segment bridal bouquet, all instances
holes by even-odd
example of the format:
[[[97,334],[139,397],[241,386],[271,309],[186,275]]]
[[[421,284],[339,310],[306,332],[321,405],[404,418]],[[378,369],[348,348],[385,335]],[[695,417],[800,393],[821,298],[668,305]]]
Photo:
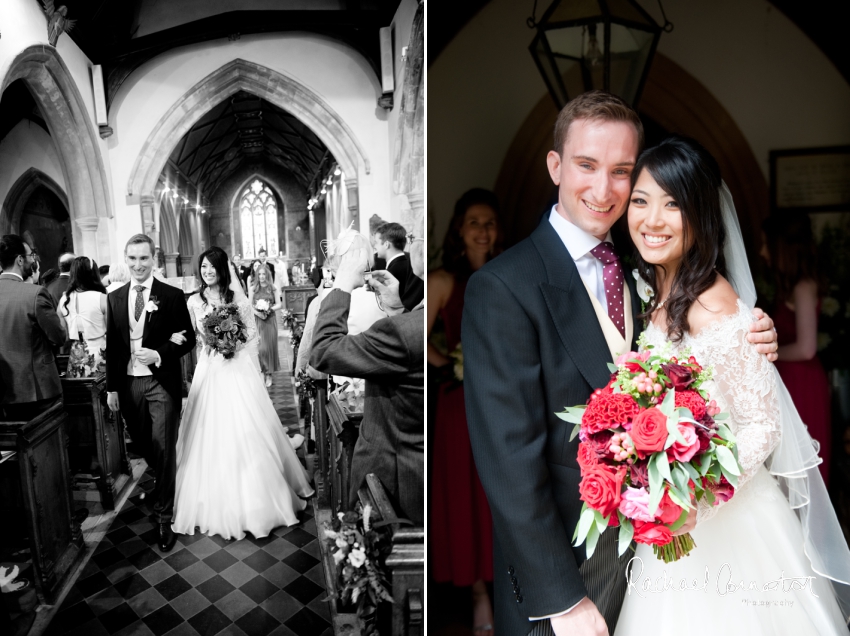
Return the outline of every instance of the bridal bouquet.
[[[261,313],[264,320],[268,318],[271,312],[271,305],[267,299],[260,299],[256,301],[254,308]]]
[[[227,303],[213,309],[204,317],[202,325],[205,344],[215,352],[219,353],[226,359],[232,359],[239,346],[247,342],[247,329],[240,316],[238,306],[233,303]]]
[[[713,374],[712,368],[703,368],[693,356],[681,361],[664,350],[657,354],[641,339],[641,353],[631,352],[621,355],[611,367],[612,377],[608,385],[593,392],[586,406],[568,408],[557,416],[576,425],[570,440],[579,435],[578,461],[582,477],[579,488],[583,507],[574,535],[575,546],[585,542],[588,558],[593,554],[600,535],[609,526],[619,526],[619,555],[623,554],[632,541],[652,545],[657,558],[669,563],[686,555],[696,546],[689,534],[671,535],[685,523],[689,512],[702,499],[713,505],[732,498],[741,472],[735,437],[722,421],[728,417],[701,387]]]

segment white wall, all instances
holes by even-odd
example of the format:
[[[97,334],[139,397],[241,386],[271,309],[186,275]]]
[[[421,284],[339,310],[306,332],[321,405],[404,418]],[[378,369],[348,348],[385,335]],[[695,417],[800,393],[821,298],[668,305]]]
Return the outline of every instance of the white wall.
[[[376,103],[381,90],[377,77],[360,55],[341,43],[316,35],[297,33],[245,36],[237,41],[219,40],[175,49],[146,63],[130,76],[116,96],[110,114],[110,124],[115,134],[108,139],[115,187],[114,201],[117,221],[117,243],[121,245],[132,234],[141,229],[139,206],[127,202],[128,185],[132,169],[144,143],[161,118],[191,87],[222,66],[237,58],[263,65],[295,79],[317,94],[345,121],[364,150],[371,164],[371,174],[358,174],[359,202],[362,227],[368,228],[368,216],[375,212],[386,218],[391,217],[390,196],[390,161],[387,123]]]
[[[742,131],[767,177],[769,149],[850,144],[850,86],[808,37],[765,0],[665,0],[665,12],[676,27],[672,34],[663,34],[658,49],[702,82],[726,108]],[[428,200],[429,224],[434,223],[433,237],[441,242],[455,202],[464,191],[474,186],[493,188],[505,155],[521,123],[547,90],[527,50],[534,33],[525,26],[531,4],[512,0],[492,0],[464,27],[428,69]],[[657,3],[641,0],[641,4],[661,22]],[[545,170],[545,158],[541,157],[541,170]],[[538,7],[538,16],[545,4]]]
[[[0,143],[0,203],[4,202],[10,190],[20,176],[30,168],[36,168],[51,178],[68,194],[58,155],[54,143],[46,131],[40,125],[28,120],[21,120]]]

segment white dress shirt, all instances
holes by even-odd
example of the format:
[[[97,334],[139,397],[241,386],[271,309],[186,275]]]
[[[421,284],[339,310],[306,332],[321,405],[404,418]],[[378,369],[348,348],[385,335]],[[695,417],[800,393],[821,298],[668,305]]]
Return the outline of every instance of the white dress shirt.
[[[128,295],[128,311],[130,335],[131,355],[127,373],[135,377],[152,375],[149,366],[137,362],[135,355],[136,351],[142,347],[142,338],[144,327],[144,322],[147,318],[147,311],[146,307],[149,300],[154,276],[149,276],[147,280],[141,283],[134,280],[130,280],[130,289]],[[143,310],[138,322],[135,317],[136,296],[141,293],[143,297]],[[145,289],[140,292],[135,291],[137,285],[142,285]],[[160,366],[161,360],[158,353],[156,365]]]
[[[567,220],[557,212],[557,205],[552,207],[549,217],[550,223],[561,239],[574,261],[580,276],[603,308],[608,309],[607,299],[604,287],[603,268],[603,263],[591,253],[592,249],[603,242],[578,227]],[[613,243],[610,232],[605,236],[605,241]]]
[[[601,306],[607,308],[607,299],[604,286],[602,262],[592,254],[591,250],[602,242],[570,222],[558,213],[556,204],[552,209],[549,216],[550,223],[561,239],[574,261],[579,274],[586,285],[599,302]],[[559,613],[540,617],[529,617],[531,621],[550,619],[562,616],[568,613],[577,606],[577,604]],[[612,242],[610,232],[606,236],[605,241]]]

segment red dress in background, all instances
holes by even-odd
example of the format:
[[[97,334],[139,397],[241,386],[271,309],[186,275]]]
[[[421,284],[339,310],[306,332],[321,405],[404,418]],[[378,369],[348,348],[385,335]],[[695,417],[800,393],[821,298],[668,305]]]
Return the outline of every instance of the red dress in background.
[[[451,582],[457,586],[470,586],[478,580],[493,581],[492,550],[492,522],[489,506],[474,463],[466,417],[463,387],[444,382],[439,391],[436,412],[431,490],[432,508],[429,520],[429,531],[434,580],[438,582]],[[455,281],[451,295],[446,305],[441,311],[449,351],[453,351],[460,342],[462,312],[467,279]]]
[[[819,358],[816,356],[809,360],[803,361],[777,361],[775,364],[784,382],[803,421],[807,425],[810,435],[821,444],[819,455],[824,462],[819,466],[824,482],[828,484],[829,463],[831,451],[831,429],[830,396],[828,379]],[[780,303],[773,317],[778,336],[778,344],[782,346],[794,343],[797,339],[795,312],[788,308],[785,303]]]

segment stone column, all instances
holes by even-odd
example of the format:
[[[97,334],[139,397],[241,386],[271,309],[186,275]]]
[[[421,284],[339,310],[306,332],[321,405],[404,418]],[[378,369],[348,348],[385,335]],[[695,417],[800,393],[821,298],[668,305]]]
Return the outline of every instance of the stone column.
[[[159,231],[155,223],[155,211],[154,209],[155,199],[154,195],[147,194],[140,197],[140,205],[141,211],[143,232],[151,238],[156,246],[160,246],[159,235]]]
[[[76,253],[99,261],[97,242],[97,230],[100,222],[100,218],[95,216],[87,216],[85,217],[74,219],[80,230],[82,237],[81,249],[75,249]]]
[[[414,234],[416,238],[424,238],[425,234],[424,217],[424,201],[425,199],[423,191],[406,194],[411,208],[411,212],[410,227],[406,229]]]
[[[187,277],[195,275],[194,268],[194,256],[185,256],[181,255],[180,259],[182,266],[182,276]]]
[[[348,207],[351,214],[351,217],[354,222],[354,228],[360,230],[359,211],[358,184],[357,179],[346,176],[345,181],[345,185],[347,190],[348,200]],[[368,234],[368,231],[364,233]]]
[[[177,260],[180,254],[176,253],[170,254],[165,254],[166,266],[166,277],[173,278],[178,276],[177,267]]]

